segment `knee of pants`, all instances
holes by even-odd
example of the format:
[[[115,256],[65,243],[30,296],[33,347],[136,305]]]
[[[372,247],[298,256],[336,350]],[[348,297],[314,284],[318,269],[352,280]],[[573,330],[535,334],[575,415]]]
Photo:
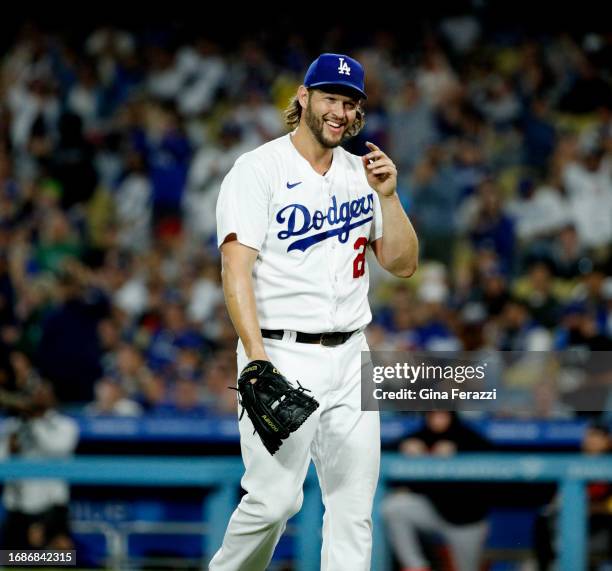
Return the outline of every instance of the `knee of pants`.
[[[303,502],[303,493],[301,490],[298,495],[294,497],[280,495],[271,497],[263,504],[263,510],[261,513],[261,517],[264,523],[269,524],[276,524],[288,520],[300,510]]]
[[[381,505],[381,511],[384,519],[389,519],[399,515],[405,516],[409,507],[410,500],[407,494],[394,493],[384,498]]]

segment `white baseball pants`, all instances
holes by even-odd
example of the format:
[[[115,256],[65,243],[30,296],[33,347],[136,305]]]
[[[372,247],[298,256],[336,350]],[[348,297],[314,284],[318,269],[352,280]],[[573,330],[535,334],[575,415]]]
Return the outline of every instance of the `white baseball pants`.
[[[253,426],[246,413],[240,423],[241,447],[246,470],[241,482],[246,493],[231,518],[221,547],[210,562],[209,571],[264,571],[269,564],[275,547],[285,528],[287,520],[299,511],[303,500],[303,484],[311,459],[315,464],[325,508],[323,519],[321,565],[321,571],[369,571],[372,539],[372,504],[378,478],[380,459],[380,425],[378,412],[361,411],[360,375],[361,365],[360,351],[368,349],[364,334],[358,332],[342,345],[334,347],[279,340],[264,339],[266,350],[273,364],[293,383],[296,379],[311,392],[321,405],[303,425],[286,440],[274,457],[265,449],[258,435],[253,435]],[[238,371],[248,362],[240,342],[238,348]]]

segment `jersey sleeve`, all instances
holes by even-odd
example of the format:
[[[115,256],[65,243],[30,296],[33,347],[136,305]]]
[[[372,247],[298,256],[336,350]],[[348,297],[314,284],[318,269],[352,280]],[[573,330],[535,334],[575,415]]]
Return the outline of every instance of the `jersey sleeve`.
[[[383,223],[382,216],[381,207],[378,194],[376,191],[373,191],[374,197],[374,215],[372,223],[370,229],[369,242],[371,243],[378,239],[382,237],[383,233]]]
[[[239,242],[249,247],[260,250],[265,238],[269,224],[269,210],[270,192],[269,185],[262,168],[249,161],[239,159],[224,179],[221,186],[216,208],[217,230],[217,243],[219,248],[229,234],[235,233]]]

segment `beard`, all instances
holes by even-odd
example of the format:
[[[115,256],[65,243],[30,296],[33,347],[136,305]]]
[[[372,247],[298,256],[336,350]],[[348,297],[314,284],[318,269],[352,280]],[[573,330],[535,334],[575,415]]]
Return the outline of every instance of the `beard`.
[[[323,116],[317,116],[313,111],[309,100],[306,108],[304,117],[306,124],[320,145],[325,148],[332,149],[338,146],[351,137],[347,133],[348,129],[346,128],[342,134],[338,139],[333,139],[325,135],[324,130],[325,121]],[[346,123],[344,127],[348,127]]]

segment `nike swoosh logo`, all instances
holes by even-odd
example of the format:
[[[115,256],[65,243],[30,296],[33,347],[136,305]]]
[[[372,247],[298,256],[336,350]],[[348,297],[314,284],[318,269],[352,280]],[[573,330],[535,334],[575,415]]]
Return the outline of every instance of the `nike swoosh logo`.
[[[287,189],[291,189],[302,183],[302,181],[292,184],[288,182],[286,183]]]

